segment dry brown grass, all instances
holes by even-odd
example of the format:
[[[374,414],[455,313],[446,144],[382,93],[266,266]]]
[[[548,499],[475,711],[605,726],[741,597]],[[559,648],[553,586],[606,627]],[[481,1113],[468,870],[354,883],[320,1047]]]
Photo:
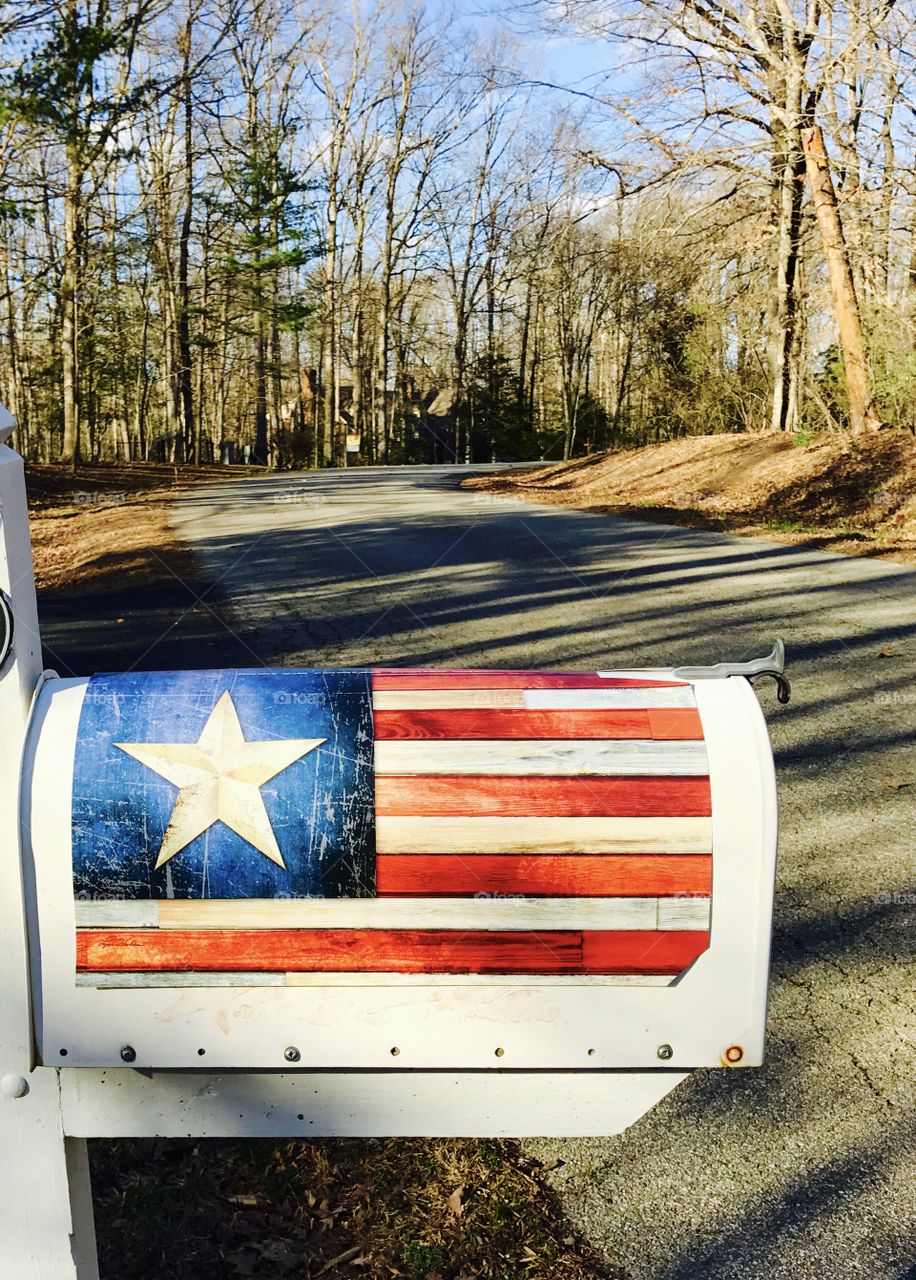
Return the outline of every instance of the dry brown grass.
[[[136,464],[128,467],[94,466],[74,470],[58,466],[28,466],[26,474],[36,583],[39,589],[51,591],[78,585],[83,594],[103,585],[107,587],[115,576],[122,587],[145,586],[169,573],[163,566],[186,570],[186,553],[168,525],[168,505],[177,492],[195,485],[212,483],[259,472],[252,468],[194,467]]]
[[[638,449],[601,454],[533,470],[467,480],[466,486],[602,513],[627,514],[691,526],[757,534],[849,552],[916,560],[916,442],[910,432],[896,429],[862,437],[823,434],[810,441],[782,434],[697,436]]]

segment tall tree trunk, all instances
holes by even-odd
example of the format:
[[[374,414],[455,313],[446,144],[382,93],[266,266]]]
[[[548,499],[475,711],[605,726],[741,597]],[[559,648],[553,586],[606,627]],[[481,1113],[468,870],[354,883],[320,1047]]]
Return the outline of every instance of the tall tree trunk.
[[[255,362],[255,434],[254,461],[261,465],[267,465],[269,452],[268,423],[267,337],[265,317],[262,303],[259,298],[257,305],[257,324]]]
[[[821,129],[815,125],[801,132],[811,190],[827,263],[834,308],[844,362],[851,428],[854,433],[878,429],[882,425],[880,415],[874,402],[859,309],[846,242],[844,236]]]
[[[67,158],[66,185],[64,199],[64,240],[61,279],[61,341],[63,432],[61,460],[76,466],[79,455],[81,425],[80,419],[79,370],[78,358],[79,340],[78,290],[81,256],[82,196],[83,171],[78,159],[70,148]]]
[[[340,415],[337,285],[337,237],[338,199],[335,174],[329,191],[326,215],[327,229],[324,287],[324,366],[323,375],[324,405],[324,438],[325,460],[340,466],[346,466],[345,426],[341,432]]]
[[[272,162],[273,182],[270,224],[271,249],[274,261],[269,273],[269,432],[267,464],[271,466],[282,466],[284,461],[282,438],[283,419],[282,396],[282,342],[280,328],[280,269],[279,264],[281,239],[280,206],[276,169],[279,158],[275,155]]]
[[[496,364],[496,312],[495,277],[493,257],[489,253],[485,269],[486,310],[487,314],[487,392],[489,421],[484,424],[484,428],[491,438],[496,421],[499,392]]]
[[[328,461],[327,442],[324,438],[324,370],[325,366],[324,345],[324,332],[319,335],[314,395],[312,402],[313,432],[313,455],[312,464],[315,469],[326,466]]]
[[[177,317],[178,377],[184,447],[184,460],[199,461],[197,454],[198,443],[195,430],[194,413],[193,372],[190,330],[190,310],[189,251],[193,214],[194,159],[193,152],[193,115],[191,69],[190,65],[193,23],[193,17],[190,10],[181,37],[182,71],[181,89],[184,118],[184,205],[179,233],[178,272],[178,313]]]
[[[175,462],[177,458],[177,448],[180,435],[180,405],[175,336],[176,332],[175,299],[172,280],[164,275],[160,282],[160,306],[163,325],[162,374],[161,382],[165,419],[164,461]]]
[[[381,461],[388,462],[391,439],[391,406],[388,392],[390,356],[391,296],[391,279],[390,266],[383,263],[381,313],[379,327],[379,363],[377,401],[377,411],[378,425],[376,432],[377,438],[381,440]]]
[[[571,458],[575,444],[578,414],[579,394],[578,383],[573,372],[573,356],[568,354],[564,359],[562,376],[561,397],[564,413],[564,438],[563,459],[567,461]]]
[[[214,453],[212,436],[207,449],[207,458],[203,457],[203,444],[207,431],[212,431],[212,413],[208,414],[206,424],[204,418],[205,391],[208,360],[206,354],[210,349],[209,335],[210,273],[210,210],[207,206],[202,230],[201,253],[200,320],[199,324],[200,350],[197,367],[196,406],[194,414],[194,460],[198,463],[212,460]]]
[[[895,77],[888,74],[886,82],[886,100],[880,135],[883,160],[878,215],[876,219],[874,252],[876,261],[876,281],[883,301],[887,301],[892,255],[891,228],[895,186],[897,181],[896,164],[896,150],[893,129],[893,120],[898,88]]]
[[[218,456],[222,460],[224,445],[228,450],[230,443],[227,437],[227,406],[228,356],[230,325],[230,299],[231,293],[228,283],[224,282],[222,290],[222,302],[221,306],[218,357],[214,362],[214,374],[218,393],[216,399],[216,420],[214,430],[215,443]]]
[[[141,299],[141,311],[142,315],[135,394],[135,414],[134,423],[137,453],[142,461],[148,461],[148,445],[147,416],[149,397],[148,353],[149,345],[149,308],[146,304],[145,289]]]
[[[466,396],[467,344],[468,346],[467,319],[463,307],[458,313],[456,327],[456,338],[454,350],[454,398],[452,410],[453,416],[453,453],[452,462],[457,463],[470,463],[470,433],[468,423]]]
[[[127,374],[127,361],[130,348],[130,340],[127,330],[119,270],[119,245],[117,233],[119,222],[119,211],[117,181],[113,178],[109,187],[109,220],[108,237],[109,259],[109,285],[112,301],[113,326],[119,359],[125,361],[125,365],[111,389],[112,399],[117,402],[118,408],[112,426],[115,461],[127,460],[131,460],[129,425],[132,413],[130,380]]]
[[[19,346],[10,270],[10,231],[9,220],[4,219],[2,223],[2,279],[6,312],[6,331],[8,358],[4,390],[6,406],[19,423],[17,438],[20,452],[26,452],[28,425],[23,419],[19,393],[20,380],[19,359]]]
[[[282,341],[279,323],[279,289],[278,270],[272,273],[271,286],[272,295],[270,312],[269,381],[270,394],[269,409],[269,422],[270,432],[268,465],[275,466],[284,464],[282,429],[283,425],[282,385]]]
[[[365,198],[361,184],[357,190],[354,224],[354,252],[353,287],[355,311],[353,318],[352,359],[353,387],[352,410],[353,427],[362,453],[369,452],[369,460],[372,462],[371,449],[367,449],[369,433],[365,429],[365,303],[364,288]]]
[[[776,192],[777,238],[776,275],[770,324],[769,359],[772,392],[770,426],[775,431],[797,431],[799,424],[800,396],[799,344],[797,331],[800,319],[798,276],[805,164],[798,127],[790,126],[781,132],[783,143],[781,152],[776,159]],[[800,98],[788,113],[797,119],[800,106]]]
[[[633,335],[628,331],[624,337],[624,350],[619,366],[619,372],[614,389],[614,403],[611,427],[612,438],[616,442],[619,437],[622,413],[627,390],[633,351]]]
[[[525,299],[519,348],[518,367],[516,386],[516,407],[520,417],[524,414],[526,402],[528,351],[531,321],[533,282],[530,273],[526,284]],[[529,416],[529,427],[533,426]]]

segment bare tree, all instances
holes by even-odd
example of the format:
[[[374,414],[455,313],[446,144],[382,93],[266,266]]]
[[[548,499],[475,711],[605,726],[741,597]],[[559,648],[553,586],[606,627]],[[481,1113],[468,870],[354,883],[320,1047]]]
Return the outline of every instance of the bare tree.
[[[818,126],[803,130],[802,136],[813,200],[820,228],[829,274],[844,361],[851,427],[854,433],[880,428],[881,420],[874,401],[853,276],[822,134]]]

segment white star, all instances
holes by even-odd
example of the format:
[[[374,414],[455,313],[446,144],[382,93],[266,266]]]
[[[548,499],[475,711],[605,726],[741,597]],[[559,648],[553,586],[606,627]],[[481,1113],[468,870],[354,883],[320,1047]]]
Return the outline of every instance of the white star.
[[[235,706],[228,691],[222,695],[210,715],[196,743],[115,743],[116,746],[180,788],[156,862],[157,870],[219,819],[281,868],[285,866],[259,787],[327,739],[256,741],[245,741]]]

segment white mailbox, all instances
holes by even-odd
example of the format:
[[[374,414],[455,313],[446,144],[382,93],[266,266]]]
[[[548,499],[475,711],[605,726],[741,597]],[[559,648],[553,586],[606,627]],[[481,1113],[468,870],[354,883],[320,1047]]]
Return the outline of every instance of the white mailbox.
[[[762,1060],[776,826],[772,758],[757,698],[745,678],[681,678],[671,671],[564,673],[493,671],[279,669],[100,675],[87,680],[45,679],[36,700],[26,746],[23,810],[28,875],[34,886],[33,976],[40,1061],[52,1066],[276,1070],[291,1062],[313,1069],[638,1071],[757,1064]]]
[[[95,1276],[84,1137],[193,1133],[204,1136],[611,1134],[625,1128],[696,1068],[757,1066],[763,1055],[776,838],[775,778],[765,723],[748,677],[773,674],[787,697],[780,645],[767,657],[730,668],[582,672],[298,669],[108,674],[80,680],[42,676],[20,459],[0,444],[0,672],[1,924],[6,942],[0,1004],[0,1129],[6,1158],[0,1180],[6,1202],[0,1278]]]

